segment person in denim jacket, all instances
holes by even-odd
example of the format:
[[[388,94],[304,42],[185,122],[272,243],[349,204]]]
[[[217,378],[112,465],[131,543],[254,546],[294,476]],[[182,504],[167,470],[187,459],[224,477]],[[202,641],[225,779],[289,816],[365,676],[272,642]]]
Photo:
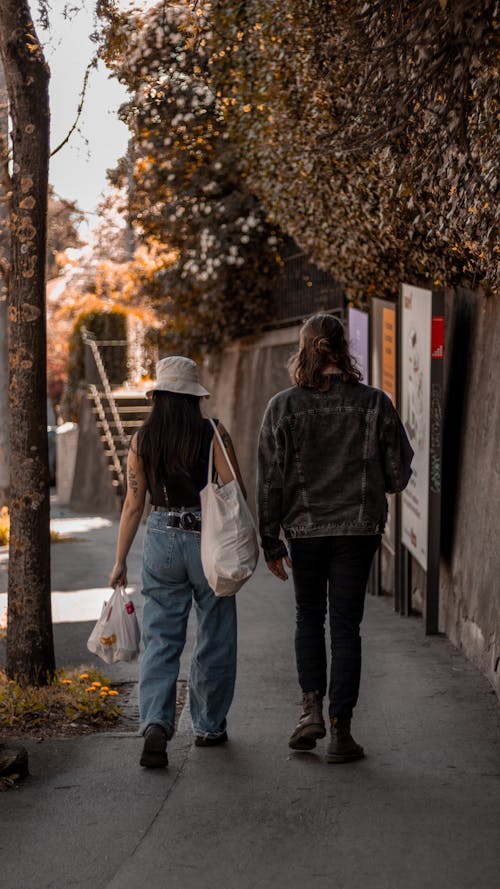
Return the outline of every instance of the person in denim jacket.
[[[294,385],[271,398],[263,419],[259,440],[257,497],[261,542],[269,569],[281,580],[288,579],[284,562],[292,571],[296,600],[295,648],[299,681],[303,694],[303,713],[288,743],[293,750],[311,750],[326,733],[322,704],[327,690],[327,665],[325,639],[325,619],[328,604],[332,647],[329,692],[330,739],[327,762],[344,762],[363,757],[363,748],[353,740],[349,726],[359,693],[361,661],[360,626],[363,614],[365,591],[373,557],[379,545],[387,517],[387,494],[404,490],[410,478],[413,452],[400,419],[389,397],[380,390],[360,383],[361,375],[351,357],[341,322],[330,314],[316,314],[301,329],[299,349],[288,365]]]

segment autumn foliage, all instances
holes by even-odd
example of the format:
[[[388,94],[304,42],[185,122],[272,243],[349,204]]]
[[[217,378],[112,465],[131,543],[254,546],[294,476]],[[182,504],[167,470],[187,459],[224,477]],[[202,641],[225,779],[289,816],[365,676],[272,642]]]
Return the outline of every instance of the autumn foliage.
[[[276,222],[284,227],[313,259],[345,284],[350,296],[363,299],[370,292],[395,295],[400,280],[423,280],[440,285],[483,285],[488,293],[498,290],[498,212],[499,103],[498,90],[498,1],[471,4],[465,0],[380,0],[376,2],[312,0],[257,0],[246,4],[233,0],[202,4],[210,48],[209,77],[233,144],[239,146],[239,157],[249,185]]]
[[[131,95],[120,113],[130,130],[129,152],[113,175],[113,182],[128,189],[128,216],[136,238],[148,246],[167,243],[177,254],[174,262],[156,270],[143,285],[150,302],[164,319],[164,342],[169,348],[193,354],[220,347],[233,337],[253,331],[265,320],[269,295],[279,266],[278,237],[253,193],[249,190],[223,120],[217,98],[209,82],[210,47],[200,28],[200,19],[188,4],[159,4],[151,10],[119,13],[115,4],[100,3],[100,10],[106,24],[102,52],[104,59]]]

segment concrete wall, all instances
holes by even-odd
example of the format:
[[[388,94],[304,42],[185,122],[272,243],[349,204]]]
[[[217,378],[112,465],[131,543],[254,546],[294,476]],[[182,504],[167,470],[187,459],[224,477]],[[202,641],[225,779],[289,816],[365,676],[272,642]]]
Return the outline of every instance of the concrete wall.
[[[56,482],[58,499],[59,505],[65,505],[70,503],[74,477],[79,434],[77,425],[73,423],[65,423],[56,429]]]
[[[446,311],[447,340],[445,370],[447,379],[444,430],[442,548],[440,626],[458,648],[486,674],[500,695],[500,373],[500,312],[498,303],[467,291],[448,296]],[[206,412],[221,419],[232,435],[253,506],[255,493],[255,456],[261,418],[268,400],[276,392],[289,385],[286,361],[297,345],[299,327],[267,333],[260,337],[241,340],[227,349],[217,363],[204,368],[204,381],[213,394],[205,406]],[[413,605],[421,611],[425,576],[414,562],[413,579]],[[393,563],[384,565],[385,589],[393,588]]]
[[[92,400],[87,396],[82,399],[78,432],[78,442],[71,496],[69,505],[74,511],[119,516],[121,508],[121,502],[112,484],[112,477],[107,464],[107,460],[92,410]]]
[[[443,467],[443,514],[441,582],[441,626],[449,637],[488,677],[500,696],[500,352],[500,308],[497,301],[461,289],[447,305],[447,391],[445,411]]]
[[[444,416],[442,511],[440,585],[440,628],[489,679],[500,697],[500,388],[498,382],[500,367],[500,312],[498,302],[465,290],[447,296],[445,363],[446,386]],[[413,559],[412,566],[412,606],[418,612],[425,611],[425,574]]]
[[[212,394],[204,405],[204,412],[208,415],[220,418],[230,433],[234,444],[248,493],[249,503],[254,510],[257,441],[263,414],[269,399],[278,391],[290,385],[286,362],[297,348],[300,326],[268,332],[259,337],[242,339],[228,347],[219,359],[206,365],[203,370],[204,383]]]

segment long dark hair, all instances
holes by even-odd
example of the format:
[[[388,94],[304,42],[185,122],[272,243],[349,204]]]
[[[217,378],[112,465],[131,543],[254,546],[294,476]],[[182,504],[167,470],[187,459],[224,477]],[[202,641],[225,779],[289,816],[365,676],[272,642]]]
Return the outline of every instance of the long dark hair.
[[[157,390],[153,394],[153,406],[150,414],[138,432],[137,450],[143,461],[145,471],[147,476],[153,484],[166,485],[166,475],[179,474],[191,476],[199,458],[202,444],[204,424],[200,409],[200,396]]]
[[[329,377],[324,372],[328,366],[333,365],[337,368],[343,380],[347,382],[359,382],[362,378],[362,374],[349,352],[349,348],[342,323],[335,316],[324,313],[318,313],[307,320],[300,331],[300,346],[298,352],[293,355],[288,363],[288,367],[292,382],[302,388],[312,388],[322,390],[328,390],[330,386]]]

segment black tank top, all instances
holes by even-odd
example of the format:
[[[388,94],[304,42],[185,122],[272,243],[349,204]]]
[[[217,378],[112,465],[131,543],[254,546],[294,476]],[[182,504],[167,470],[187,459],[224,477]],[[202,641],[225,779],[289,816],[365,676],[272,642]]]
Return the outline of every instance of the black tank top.
[[[160,484],[153,484],[146,470],[147,487],[151,498],[151,504],[155,506],[170,507],[177,509],[181,507],[201,508],[199,492],[207,483],[208,466],[210,447],[214,432],[209,420],[204,418],[203,438],[198,462],[191,475],[170,474],[167,467],[166,480],[166,498],[165,492]],[[218,419],[213,421],[218,424]]]

